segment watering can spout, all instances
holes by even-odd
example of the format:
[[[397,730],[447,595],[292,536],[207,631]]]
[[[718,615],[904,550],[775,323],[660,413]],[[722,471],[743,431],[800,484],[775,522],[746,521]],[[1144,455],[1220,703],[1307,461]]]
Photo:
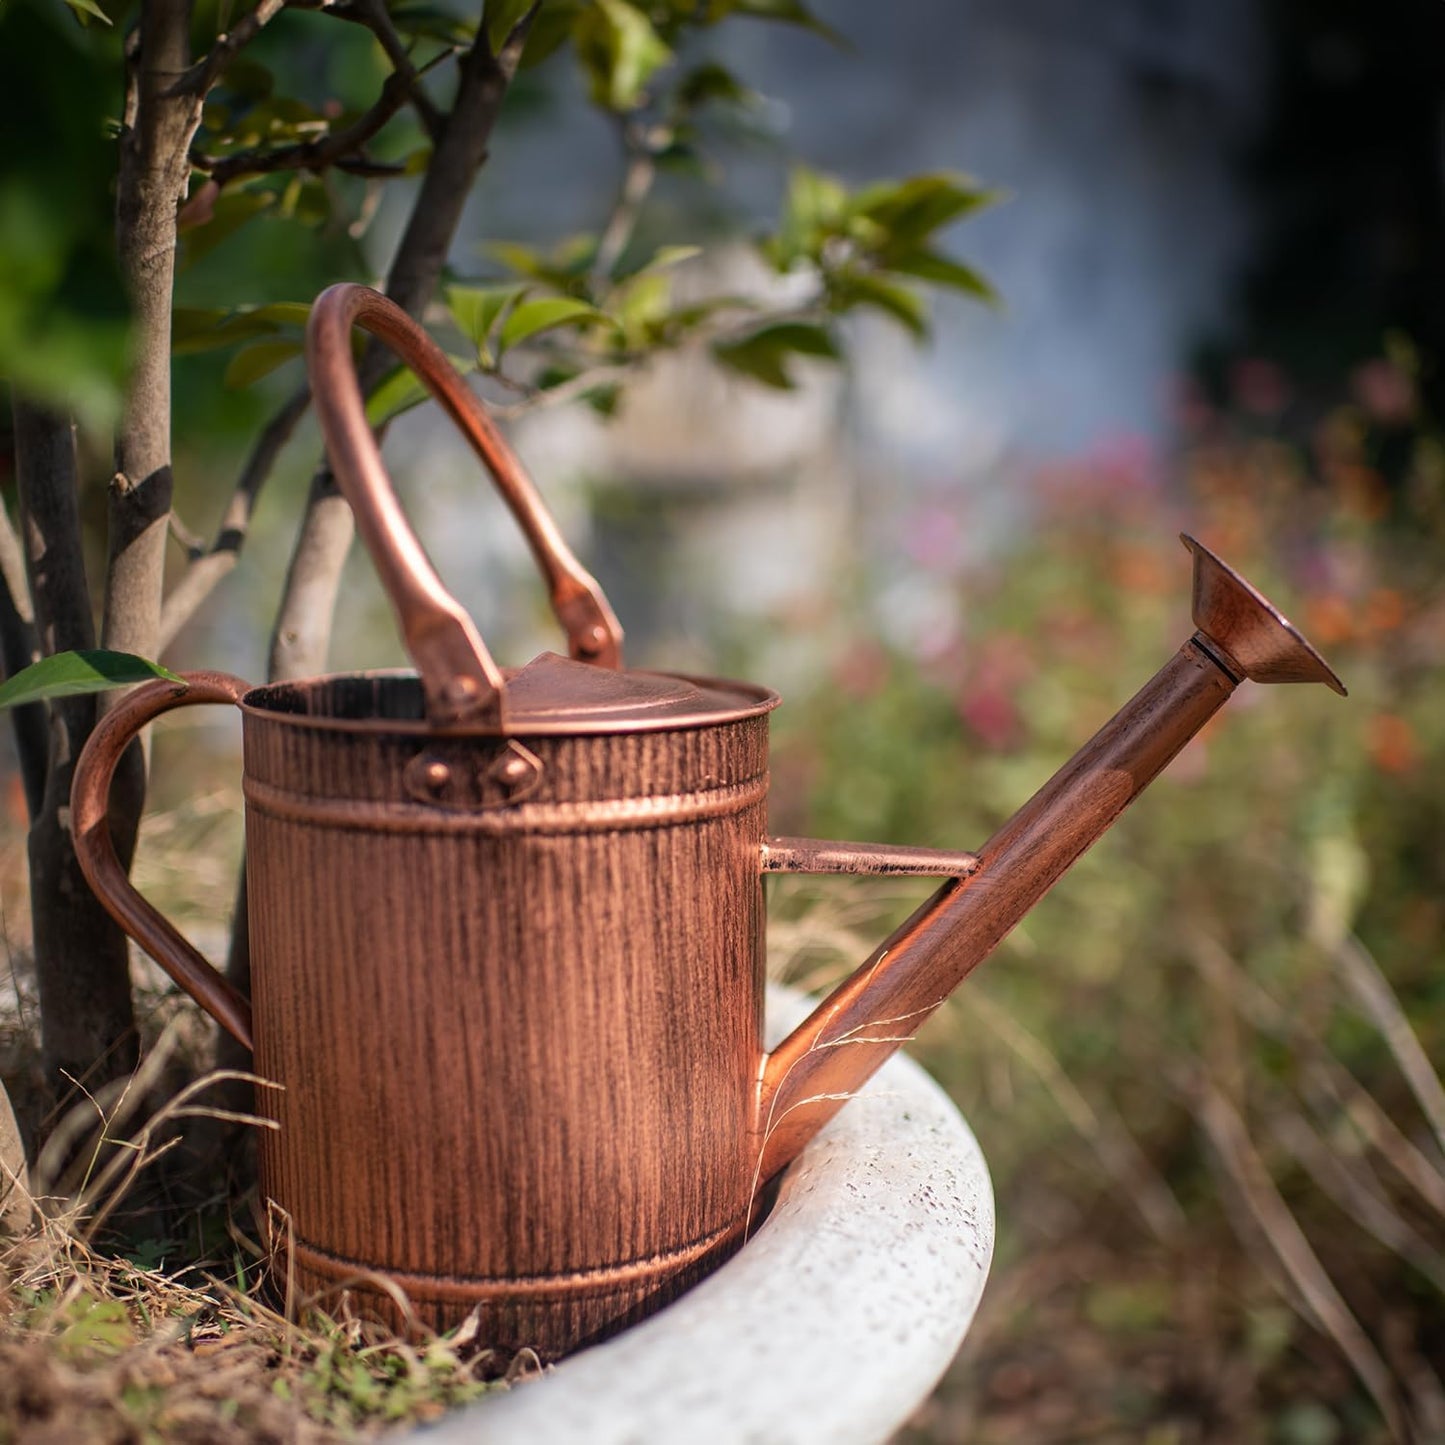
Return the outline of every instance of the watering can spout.
[[[1344,696],[1341,680],[1297,629],[1252,586],[1197,540],[1181,537],[1194,558],[1193,635],[1153,678],[978,851],[974,868],[946,883],[764,1061],[758,1078],[757,1123],[760,1181],[771,1177],[794,1158],[813,1135],[899,1046],[903,1044],[1222,706],[1241,682],[1320,682]]]

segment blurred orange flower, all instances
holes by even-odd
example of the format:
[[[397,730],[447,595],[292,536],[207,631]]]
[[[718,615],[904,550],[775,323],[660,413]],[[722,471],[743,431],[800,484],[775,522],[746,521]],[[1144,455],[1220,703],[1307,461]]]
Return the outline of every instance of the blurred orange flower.
[[[1416,734],[1407,720],[1397,714],[1381,713],[1371,719],[1368,731],[1368,742],[1370,754],[1376,766],[1383,772],[1401,774],[1413,771],[1418,764],[1420,751]]]
[[[1347,598],[1337,593],[1328,593],[1311,598],[1306,605],[1306,632],[1318,643],[1326,646],[1348,640],[1355,632],[1355,610]]]

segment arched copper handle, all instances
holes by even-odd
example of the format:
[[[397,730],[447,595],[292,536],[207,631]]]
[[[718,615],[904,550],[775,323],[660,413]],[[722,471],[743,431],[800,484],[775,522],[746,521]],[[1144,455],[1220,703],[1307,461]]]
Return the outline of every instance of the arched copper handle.
[[[521,464],[476,397],[428,334],[396,305],[372,289],[345,282],[326,289],[314,304],[307,327],[306,353],[313,397],[335,475],[353,510],[359,530],[396,613],[407,649],[421,676],[429,719],[436,725],[475,723],[503,726],[503,678],[469,616],[443,586],[404,515],[368,423],[350,344],[351,327],[358,324],[391,346],[423,382],[468,439],[520,523],[545,578],[553,610],[565,630],[573,658],[620,669],[622,632],[598,585],[571,553]]]
[[[91,735],[77,763],[71,791],[71,815],[75,852],[91,889],[117,923],[157,961],[171,977],[247,1049],[252,1048],[251,1008],[248,1001],[133,887],[115,852],[106,815],[114,770],[130,741],[154,718],[170,709],[204,703],[237,703],[251,685],[239,678],[219,672],[202,671],[182,674],[183,684],[160,680],[137,687],[104,716]]]

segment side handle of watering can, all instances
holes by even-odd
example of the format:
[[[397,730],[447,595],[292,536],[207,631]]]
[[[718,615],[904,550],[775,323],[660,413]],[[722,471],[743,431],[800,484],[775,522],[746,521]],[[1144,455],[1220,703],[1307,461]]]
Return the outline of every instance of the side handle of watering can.
[[[582,567],[562,537],[525,470],[477,398],[435,342],[399,307],[371,288],[345,282],[325,289],[312,307],[306,334],[306,354],[313,398],[334,473],[395,612],[408,650],[421,676],[428,717],[437,726],[476,724],[504,726],[502,677],[467,613],[445,589],[403,513],[368,421],[350,341],[352,326],[360,326],[388,344],[426,386],[483,461],[525,534],[548,587],[552,608],[566,633],[572,658],[610,668],[622,667],[622,630],[597,583]]]
[[[1243,683],[1320,683],[1343,695],[1346,688],[1317,651],[1260,592],[1201,543],[1184,536],[1194,562],[1193,619],[1197,630],[1124,707],[981,846],[971,865],[944,884],[762,1062],[757,1087],[758,1178],[766,1181],[792,1160],[817,1131],[895,1050],[904,1043],[1202,728]],[[776,853],[799,867],[813,857],[827,858],[827,845],[794,842]],[[866,860],[867,845],[836,845],[843,855]],[[773,844],[764,844],[762,866],[768,870]],[[831,868],[826,871],[883,871],[874,867]]]
[[[71,822],[77,859],[94,893],[117,923],[189,994],[248,1050],[252,1047],[251,1007],[247,999],[228,981],[132,885],[114,850],[107,816],[112,779],[118,763],[132,739],[158,715],[177,708],[209,703],[237,704],[251,686],[240,678],[219,672],[201,671],[182,674],[182,683],[160,680],[136,687],[99,721],[78,760],[71,791]]]

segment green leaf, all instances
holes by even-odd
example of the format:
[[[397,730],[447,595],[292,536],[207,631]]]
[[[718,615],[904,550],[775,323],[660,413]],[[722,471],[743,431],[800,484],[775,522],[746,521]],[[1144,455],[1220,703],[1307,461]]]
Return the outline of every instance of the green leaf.
[[[770,259],[779,270],[786,271],[803,259],[817,260],[826,241],[840,230],[847,218],[849,201],[845,187],[834,178],[800,164],[792,170],[778,234],[766,249]]]
[[[107,26],[114,24],[94,0],[64,0],[83,26],[87,24],[87,17],[98,19]]]
[[[646,85],[654,73],[672,59],[672,51],[654,29],[644,12],[625,0],[597,0],[577,16],[572,32],[574,45],[588,79],[593,103],[616,112],[629,112],[644,102]]]
[[[810,30],[842,48],[850,48],[846,38],[835,29],[819,19],[799,0],[708,0],[708,23],[714,23],[732,14],[797,25]]]
[[[429,397],[427,389],[405,365],[399,365],[387,374],[367,399],[365,411],[368,423],[375,428],[418,405]]]
[[[853,211],[877,224],[890,238],[893,245],[917,243],[927,238],[940,228],[997,200],[999,193],[978,187],[967,177],[953,173],[940,172],[915,176],[898,183],[879,183],[858,193],[853,200]]]
[[[621,399],[621,386],[616,383],[605,383],[591,389],[583,395],[582,400],[595,412],[602,417],[611,418],[616,414]]]
[[[468,46],[475,37],[477,26],[475,21],[464,19],[448,9],[424,0],[404,0],[404,3],[387,6],[388,12],[395,26],[403,35],[434,40],[453,46]]]
[[[208,220],[185,231],[183,235],[183,268],[194,265],[256,216],[275,207],[278,199],[274,191],[262,189],[235,189],[227,188],[216,201]]]
[[[428,399],[430,393],[422,382],[404,365],[399,365],[386,375],[366,401],[366,417],[372,428],[378,427]],[[448,359],[460,374],[467,375],[477,370],[474,358],[449,355]]]
[[[479,360],[485,365],[490,365],[492,360],[489,340],[491,332],[499,317],[529,289],[525,285],[478,286],[457,285],[446,289],[446,301],[452,316],[461,330],[476,346]]]
[[[699,65],[682,78],[674,93],[677,105],[684,110],[695,110],[710,102],[745,106],[755,103],[758,98],[757,92],[746,86],[729,70],[715,61]]]
[[[550,253],[544,253],[537,248],[514,242],[488,242],[482,249],[514,273],[542,281],[559,290],[567,290],[585,275],[596,253],[598,242],[596,235],[580,234],[563,239]]]
[[[541,9],[531,24],[521,61],[521,69],[531,69],[541,64],[565,44],[570,36],[577,17],[585,7],[582,0],[544,0]]]
[[[223,375],[223,385],[229,389],[242,389],[252,384],[301,354],[303,348],[300,340],[286,339],[275,339],[256,342],[240,351],[232,358]]]
[[[971,267],[953,259],[925,250],[909,253],[892,261],[889,268],[892,272],[909,276],[966,293],[993,305],[999,304],[1000,299],[996,290],[983,276]]]
[[[703,248],[697,245],[679,245],[663,245],[645,262],[635,270],[627,274],[625,279],[632,279],[668,269],[702,254]]]
[[[536,0],[486,0],[484,18],[489,48],[494,57],[498,56],[517,25],[531,9]]]
[[[613,319],[592,304],[570,297],[548,297],[521,302],[511,311],[501,328],[498,347],[499,353],[531,337],[564,325],[601,324],[615,326]]]
[[[618,322],[631,349],[641,350],[659,340],[670,313],[672,294],[672,278],[661,272],[643,271],[634,276],[612,293],[609,299],[609,309]]]
[[[226,65],[218,83],[218,88],[238,98],[253,101],[263,100],[271,95],[274,89],[274,75],[268,68],[243,53],[232,58]]]
[[[258,337],[272,336],[286,326],[304,327],[310,312],[310,304],[299,302],[277,302],[227,310],[208,308],[174,307],[172,315],[172,353],[178,355],[196,353],[228,346]]]
[[[0,685],[0,709],[63,697],[100,692],[156,678],[179,682],[185,681],[164,667],[128,653],[99,650],[87,650],[57,653],[26,667]]]
[[[870,274],[852,273],[834,279],[829,292],[830,306],[841,313],[861,306],[871,306],[892,316],[919,340],[927,336],[928,328],[927,310],[921,298],[911,289]]]
[[[311,309],[311,302],[273,302],[257,306],[238,309],[237,313],[282,325],[293,325],[304,328],[309,320]]]
[[[791,355],[802,355],[831,360],[839,360],[840,353],[835,340],[825,327],[809,323],[790,322],[764,327],[737,341],[715,343],[712,349],[714,357],[725,366],[775,389],[792,390],[796,384],[787,364]]]

